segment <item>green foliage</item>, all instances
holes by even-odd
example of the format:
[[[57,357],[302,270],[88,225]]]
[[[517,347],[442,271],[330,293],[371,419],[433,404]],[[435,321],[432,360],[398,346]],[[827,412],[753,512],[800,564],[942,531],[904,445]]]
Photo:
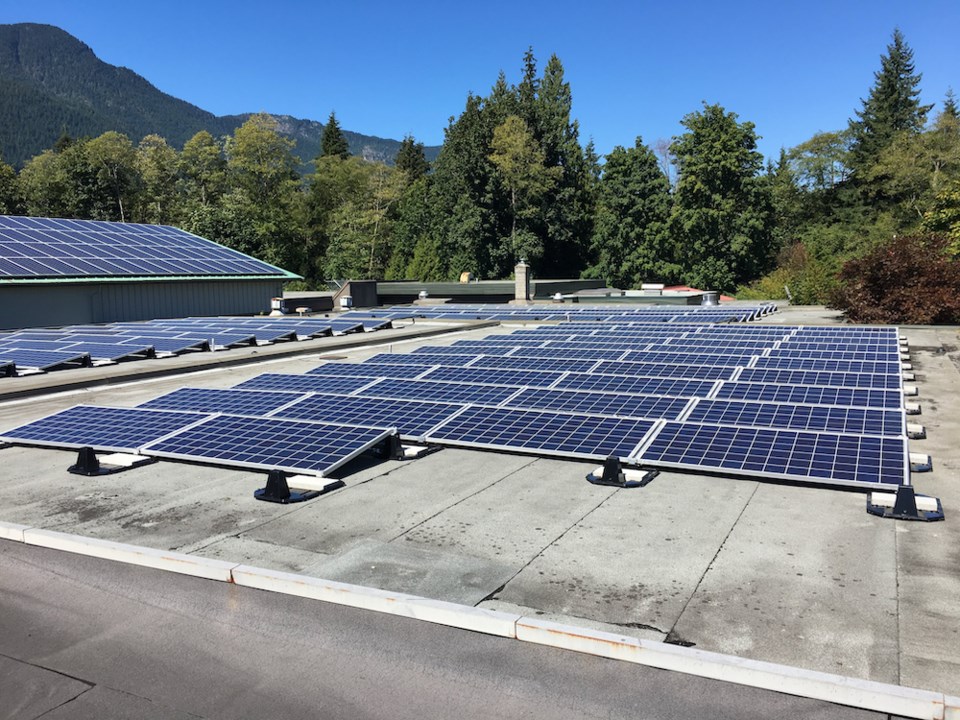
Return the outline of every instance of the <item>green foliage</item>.
[[[846,262],[840,274],[842,285],[835,294],[832,304],[839,309],[854,323],[960,324],[960,261],[947,251],[948,239],[942,236],[915,235],[895,237],[860,258]]]
[[[331,111],[327,123],[324,128],[321,138],[321,144],[320,157],[338,157],[341,159],[346,159],[350,156],[348,143],[339,124],[333,111]]]
[[[592,243],[596,262],[588,271],[590,275],[603,278],[618,288],[637,288],[643,282],[674,282],[679,278],[680,268],[673,262],[677,249],[672,246],[667,230],[671,202],[669,181],[660,169],[656,156],[638,137],[633,148],[616,147],[607,157],[597,191],[597,202]]]
[[[430,165],[426,158],[424,144],[416,142],[413,136],[409,135],[404,138],[396,155],[395,165],[398,170],[406,174],[408,183],[413,183],[429,173]]]
[[[707,289],[730,290],[768,270],[774,258],[771,228],[771,197],[768,183],[759,174],[763,165],[762,156],[756,150],[756,137],[752,122],[738,123],[736,114],[726,112],[720,105],[704,105],[703,111],[687,115],[681,123],[688,131],[674,140],[673,148],[679,172],[669,230],[677,244],[678,261],[685,268],[684,279],[690,285]]]
[[[801,305],[815,305],[829,302],[837,288],[837,268],[834,262],[822,260],[814,257],[802,242],[783,249],[778,259],[778,267],[758,280],[737,289],[736,296],[739,300],[789,299],[792,304]]]
[[[16,214],[20,212],[22,208],[22,203],[20,189],[17,174],[13,167],[5,163],[0,155],[0,214]]]
[[[881,69],[874,73],[875,82],[867,98],[862,101],[862,108],[856,111],[856,120],[849,121],[852,140],[850,163],[855,172],[866,170],[876,162],[885,148],[901,133],[918,133],[924,128],[926,116],[932,106],[921,104],[919,86],[921,74],[915,72],[912,49],[908,46],[900,29],[895,29],[891,43],[887,47],[887,53],[881,57]]]

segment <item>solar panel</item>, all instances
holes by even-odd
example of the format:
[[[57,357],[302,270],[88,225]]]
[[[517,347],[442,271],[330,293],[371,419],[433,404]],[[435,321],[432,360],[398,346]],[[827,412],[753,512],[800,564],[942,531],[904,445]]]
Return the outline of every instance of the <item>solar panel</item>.
[[[275,418],[255,418],[226,415],[218,415],[165,439],[152,443],[143,449],[144,455],[262,469],[275,469],[324,476],[390,436],[392,429],[367,427]]]
[[[619,361],[599,362],[591,372],[596,374],[624,375],[640,377],[681,378],[689,379],[710,380],[728,380],[736,372],[736,368],[704,365],[689,365]]]
[[[294,392],[321,392],[349,394],[374,382],[373,378],[357,377],[338,377],[318,375],[268,374],[260,375],[236,385],[234,389],[276,390]]]
[[[79,365],[88,366],[91,358],[85,353],[73,351],[58,351],[3,349],[0,352],[0,362],[11,362],[21,368],[26,367],[37,368],[43,370],[47,370],[67,365]]]
[[[758,368],[805,370],[852,373],[862,374],[867,373],[890,374],[898,375],[901,371],[901,366],[899,362],[887,362],[867,360],[849,360],[806,358],[763,357],[754,364]]]
[[[514,357],[544,357],[560,359],[583,359],[616,361],[621,359],[626,354],[626,350],[599,350],[595,349],[573,350],[567,350],[552,348],[540,348],[533,346],[523,346],[513,351],[509,356]],[[485,354],[493,354],[483,348],[476,348],[477,352],[481,352]]]
[[[832,359],[849,361],[853,360],[866,361],[864,360],[900,363],[900,352],[898,348],[891,349],[876,346],[871,350],[842,349],[842,345],[835,349],[797,349],[792,346],[782,345],[778,348],[770,351],[767,357],[774,358]],[[851,348],[871,346],[848,346]]]
[[[307,375],[379,378],[413,378],[426,372],[430,368],[411,364],[407,365],[364,362],[360,363],[330,362],[307,371]]]
[[[588,372],[597,365],[597,361],[588,359],[569,359],[520,357],[506,356],[481,356],[470,366],[478,368],[513,369],[520,370],[535,370],[555,372]]]
[[[487,368],[461,367],[437,367],[422,376],[424,380],[501,385],[540,387],[549,387],[562,377],[564,373],[529,370],[502,370]]]
[[[679,364],[702,365],[722,367],[735,367],[747,365],[754,353],[734,349],[727,351],[696,353],[646,352],[630,351],[624,355],[623,360],[630,361],[671,364]]]
[[[479,355],[475,353],[467,354],[439,353],[435,354],[421,353],[404,354],[380,353],[369,358],[365,363],[374,364],[382,363],[389,364],[406,364],[424,366],[440,365],[455,366],[462,366],[475,360]]]
[[[517,388],[475,384],[444,382],[434,382],[423,380],[405,380],[383,379],[357,393],[359,396],[423,400],[430,400],[455,404],[463,404],[472,403],[490,405],[498,405],[517,392]]]
[[[689,403],[689,399],[658,396],[631,395],[612,393],[543,389],[524,389],[518,394],[506,401],[505,405],[518,408],[552,410],[583,414],[611,415],[620,417],[677,419]]]
[[[0,267],[0,276],[15,278],[108,276],[188,276],[247,275],[291,277],[289,273],[236,251],[172,227],[165,226],[78,220],[0,216],[0,242],[5,246],[4,261]]]
[[[660,395],[678,397],[706,397],[713,389],[716,383],[707,381],[679,379],[635,377],[570,373],[556,384],[555,389],[573,389],[651,395]]]
[[[842,435],[786,430],[722,427],[690,423],[666,422],[637,457],[641,464],[722,473],[854,486],[899,485],[907,481],[909,469],[905,438],[897,438]]]
[[[209,389],[205,388],[182,388],[144,403],[137,407],[161,409],[191,411],[209,413],[227,413],[262,416],[300,399],[305,395],[290,392],[270,391]]]
[[[742,370],[736,380],[744,382],[770,383],[792,385],[815,385],[846,388],[862,388],[899,389],[901,385],[901,379],[899,375],[889,375],[861,373],[848,373],[821,371],[763,369],[747,369]]]
[[[80,405],[13,429],[0,435],[0,441],[57,447],[79,447],[90,446],[97,450],[134,452],[144,445],[207,418],[206,414]]]
[[[362,425],[381,425],[395,426],[402,436],[410,438],[420,438],[428,431],[461,409],[462,405],[411,400],[372,398],[355,396],[345,397],[336,395],[314,394],[276,412],[273,416],[296,419],[323,420]]]
[[[653,426],[653,421],[502,408],[491,408],[471,406],[431,432],[426,441],[475,447],[515,450],[568,457],[602,459],[612,456],[626,459],[634,452]]]
[[[207,341],[194,339],[185,339],[145,336],[131,336],[122,340],[119,344],[130,344],[134,345],[147,344],[153,347],[156,352],[177,354],[193,350],[210,350],[209,345]]]
[[[872,409],[726,400],[712,400],[698,399],[690,412],[683,420],[687,421],[724,426],[745,426],[824,431],[837,433],[884,436],[905,436],[904,414],[898,410]]]
[[[787,385],[740,382],[723,382],[716,394],[716,398],[740,399],[786,403],[874,408],[901,409],[903,402],[902,393],[898,390]]]
[[[85,352],[95,359],[120,360],[134,356],[154,357],[156,349],[151,345],[136,345],[132,344],[79,342],[63,346],[66,352]]]

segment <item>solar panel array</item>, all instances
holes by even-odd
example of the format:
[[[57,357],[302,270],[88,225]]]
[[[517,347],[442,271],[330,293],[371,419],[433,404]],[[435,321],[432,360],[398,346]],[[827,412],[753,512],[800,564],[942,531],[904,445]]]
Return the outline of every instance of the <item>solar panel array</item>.
[[[283,270],[234,250],[171,226],[80,220],[7,216],[0,215],[0,278],[16,279],[119,277],[240,276],[296,277]]]
[[[387,319],[354,320],[294,317],[196,317],[188,318],[73,326],[55,329],[30,329],[0,333],[0,377],[116,362],[168,356],[201,351],[213,351],[248,345],[263,345],[390,328],[393,324]]]
[[[897,485],[910,479],[898,329],[890,328],[770,326],[649,320],[641,311],[632,319],[571,321],[441,346],[422,347],[410,354],[379,354],[362,363],[328,362],[303,375],[263,374],[226,391],[181,390],[144,405],[154,413],[162,408],[206,416],[217,413],[259,417],[265,426],[290,422],[315,422],[395,427],[403,437],[429,443],[599,460],[614,456],[631,465],[822,484],[862,486]],[[156,442],[147,448],[180,455],[212,456],[214,439],[203,432],[204,423],[196,428],[198,451],[174,434],[172,444]],[[858,354],[841,365],[792,366],[791,362],[818,348]],[[232,447],[229,462],[254,463]],[[280,462],[264,448],[264,464]],[[235,425],[208,425],[229,434]]]

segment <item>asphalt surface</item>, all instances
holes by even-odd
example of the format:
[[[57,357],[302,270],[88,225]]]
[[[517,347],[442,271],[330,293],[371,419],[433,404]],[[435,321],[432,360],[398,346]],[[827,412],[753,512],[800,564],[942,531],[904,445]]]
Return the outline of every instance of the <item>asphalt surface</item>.
[[[680,718],[801,718],[862,719],[886,716],[739,686],[343,607],[13,543],[0,540],[0,718],[14,720],[75,720],[225,718],[332,718],[410,720],[426,718],[647,718],[661,720]]]

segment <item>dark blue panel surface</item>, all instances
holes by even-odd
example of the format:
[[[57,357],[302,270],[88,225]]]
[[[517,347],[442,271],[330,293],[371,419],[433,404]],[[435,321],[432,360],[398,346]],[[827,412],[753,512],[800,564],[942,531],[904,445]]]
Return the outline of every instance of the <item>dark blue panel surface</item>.
[[[144,408],[191,411],[209,413],[225,413],[260,416],[265,415],[285,405],[295,401],[304,395],[291,392],[211,389],[203,388],[182,388],[144,403],[137,407]]]
[[[445,382],[432,382],[424,380],[404,380],[384,379],[358,393],[360,396],[425,400],[458,404],[472,403],[490,405],[498,405],[515,393],[518,388],[485,385]]]
[[[556,389],[573,389],[625,393],[682,397],[706,397],[714,386],[714,382],[681,379],[635,377],[586,374],[570,374],[555,385]]]
[[[411,364],[406,365],[368,362],[357,363],[337,362],[330,362],[307,371],[307,375],[351,377],[386,378],[413,378],[427,371],[428,367]]]
[[[582,414],[609,415],[623,417],[676,419],[690,401],[686,398],[676,398],[657,396],[631,395],[613,393],[543,389],[524,389],[506,403],[509,407],[554,410]]]
[[[359,377],[346,377],[314,375],[276,374],[263,374],[250,379],[237,385],[234,389],[276,390],[294,392],[320,392],[349,394],[375,381],[371,378]]]
[[[419,437],[461,409],[463,405],[408,400],[314,394],[276,412],[275,417],[326,421],[360,425],[395,426],[402,436]]]
[[[902,393],[898,390],[829,387],[817,386],[800,386],[739,382],[723,382],[717,394],[718,398],[740,399],[787,403],[873,408],[898,409],[902,407]]]
[[[825,431],[841,434],[855,434],[885,436],[904,436],[904,414],[898,410],[890,410],[776,403],[752,402],[728,400],[708,400],[700,399],[685,421],[724,426],[743,426],[783,428],[802,430]]]

